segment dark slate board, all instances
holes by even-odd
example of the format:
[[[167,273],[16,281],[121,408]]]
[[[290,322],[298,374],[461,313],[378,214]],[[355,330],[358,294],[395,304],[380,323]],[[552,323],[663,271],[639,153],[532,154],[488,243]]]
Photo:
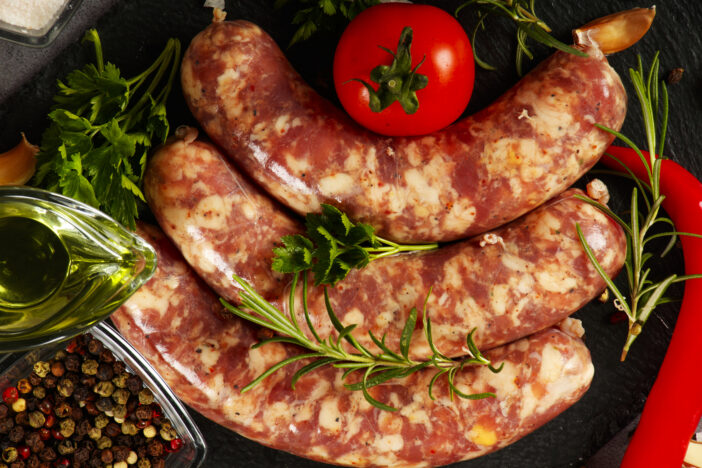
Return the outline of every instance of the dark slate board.
[[[87,0],[70,26],[48,50],[36,51],[0,42],[0,151],[14,146],[23,130],[33,142],[39,140],[56,80],[92,58],[92,50],[76,42],[86,26],[96,26],[101,34],[107,59],[119,65],[128,77],[141,70],[156,57],[169,37],[178,37],[184,45],[210,21],[210,11],[201,7],[202,0],[112,0],[101,2]],[[463,468],[530,467],[552,468],[579,467],[601,446],[638,414],[653,383],[675,323],[676,306],[663,307],[650,321],[625,363],[619,363],[619,354],[626,332],[624,323],[610,324],[611,305],[593,303],[575,315],[583,320],[596,371],[592,387],[580,402],[544,427],[507,448],[479,459],[454,465]],[[627,81],[627,67],[635,65],[637,53],[650,61],[656,51],[661,50],[663,76],[676,66],[686,69],[682,82],[670,88],[670,117],[667,156],[680,162],[698,177],[702,176],[702,162],[697,155],[702,143],[701,121],[698,117],[702,112],[702,56],[702,36],[697,25],[702,18],[702,4],[695,0],[659,0],[657,17],[651,30],[643,40],[632,49],[612,56],[609,61]],[[261,446],[194,414],[210,446],[206,467],[317,467],[322,465]],[[514,44],[512,27],[503,21],[492,21],[489,33],[478,36],[482,57],[498,67],[496,72],[479,71],[473,98],[466,113],[471,113],[485,106],[517,80],[513,64]],[[633,0],[538,0],[537,11],[553,28],[557,37],[567,41],[572,28],[609,13],[642,5]],[[336,36],[332,34],[288,50],[289,57],[306,79],[324,95],[334,100],[330,79],[331,62]],[[249,19],[259,24],[285,46],[293,31],[289,23],[290,10],[274,11],[271,0],[228,0],[228,17]],[[195,124],[176,87],[169,102],[169,117],[173,125]],[[623,132],[643,145],[643,136],[638,104],[633,101]],[[658,264],[656,274],[682,270],[681,252],[678,247],[670,256]],[[613,184],[616,210],[623,213],[630,191],[626,184]],[[461,2],[457,0],[425,1],[452,12]],[[467,29],[472,27],[475,17],[465,10],[460,19]],[[537,62],[550,52],[536,46]]]

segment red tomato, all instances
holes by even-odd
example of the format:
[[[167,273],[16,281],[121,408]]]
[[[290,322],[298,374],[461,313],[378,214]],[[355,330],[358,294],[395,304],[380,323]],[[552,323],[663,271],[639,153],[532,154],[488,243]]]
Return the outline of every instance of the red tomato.
[[[369,8],[357,15],[344,32],[337,47],[334,59],[334,81],[337,94],[343,106],[353,119],[370,130],[387,135],[416,135],[427,134],[447,126],[462,114],[471,96],[474,79],[474,62],[470,42],[460,23],[448,13],[436,7],[427,5],[396,3],[385,3]],[[380,112],[373,112],[369,105],[369,92],[363,84],[352,79],[361,79],[377,90],[378,84],[370,80],[370,72],[378,65],[390,65],[394,57],[381,47],[396,52],[401,32],[407,26],[411,27],[413,34],[411,45],[411,69],[424,60],[416,72],[428,76],[427,86],[415,92],[420,105],[415,113],[407,114],[397,100]]]

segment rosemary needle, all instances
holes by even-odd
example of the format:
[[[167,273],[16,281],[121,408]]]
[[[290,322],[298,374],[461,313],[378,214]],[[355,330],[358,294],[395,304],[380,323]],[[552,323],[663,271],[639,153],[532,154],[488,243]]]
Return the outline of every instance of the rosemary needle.
[[[397,409],[373,398],[368,390],[372,387],[394,379],[404,378],[424,368],[433,368],[436,372],[428,386],[429,395],[433,400],[432,389],[439,377],[446,376],[451,398],[455,395],[468,399],[479,399],[496,396],[492,393],[465,394],[454,385],[455,375],[466,366],[486,366],[493,372],[500,372],[502,365],[496,369],[487,358],[481,354],[473,340],[474,329],[468,334],[466,341],[470,354],[462,359],[451,359],[442,354],[433,343],[431,331],[431,322],[426,309],[426,299],[424,304],[423,319],[424,333],[433,354],[426,359],[419,361],[408,358],[411,340],[418,318],[417,308],[411,310],[402,332],[398,351],[391,350],[385,343],[385,336],[379,339],[369,332],[370,338],[381,351],[376,355],[358,342],[352,335],[356,325],[343,326],[331,307],[326,286],[324,290],[326,309],[329,317],[337,332],[337,336],[321,339],[313,327],[307,308],[307,274],[302,274],[302,300],[305,320],[315,339],[309,339],[298,324],[294,308],[294,296],[300,276],[295,272],[289,298],[290,316],[286,315],[259,295],[246,281],[235,275],[235,279],[244,290],[240,292],[241,306],[234,306],[222,299],[223,305],[235,315],[269,329],[281,335],[257,343],[255,347],[276,342],[298,345],[310,351],[282,360],[268,369],[243,388],[241,392],[246,392],[283,367],[302,360],[312,360],[294,374],[291,380],[292,388],[303,375],[328,365],[345,369],[344,380],[357,371],[363,376],[358,382],[345,385],[349,390],[362,392],[366,400],[372,405],[383,410],[392,411]],[[350,344],[354,351],[348,351],[343,342]]]
[[[619,132],[601,125],[597,126],[622,140],[638,155],[646,169],[649,181],[642,181],[635,177],[632,171],[622,164],[636,184],[631,196],[629,222],[624,221],[605,206],[586,197],[577,197],[603,210],[622,226],[627,236],[627,249],[625,268],[629,291],[628,298],[602,269],[578,226],[578,234],[588,257],[615,297],[615,307],[627,315],[629,324],[627,336],[620,359],[624,361],[633,343],[639,335],[648,319],[658,305],[671,301],[665,294],[671,285],[689,279],[702,277],[702,275],[670,275],[657,283],[650,279],[651,268],[646,264],[653,256],[647,249],[647,244],[654,239],[668,236],[670,240],[661,257],[669,251],[678,235],[702,236],[674,231],[653,233],[651,228],[660,223],[673,226],[673,221],[659,213],[665,197],[660,191],[660,174],[668,116],[668,96],[665,84],[658,79],[659,61],[657,52],[648,73],[644,73],[643,64],[639,55],[637,69],[629,69],[629,75],[641,107],[648,148],[648,159],[634,142]],[[642,211],[638,200],[643,200],[645,206]]]

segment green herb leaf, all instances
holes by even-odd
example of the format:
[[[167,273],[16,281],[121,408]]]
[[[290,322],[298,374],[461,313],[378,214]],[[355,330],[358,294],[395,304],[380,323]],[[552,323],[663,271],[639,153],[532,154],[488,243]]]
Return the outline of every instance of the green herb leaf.
[[[652,270],[646,265],[653,257],[652,253],[645,250],[651,240],[662,237],[671,236],[670,241],[664,250],[663,255],[670,249],[671,243],[679,235],[691,235],[678,232],[654,233],[650,231],[657,222],[673,225],[673,221],[659,214],[665,196],[660,193],[660,169],[668,116],[668,96],[664,84],[659,93],[658,71],[659,63],[657,52],[649,71],[645,74],[642,59],[638,56],[638,68],[629,70],[631,80],[640,103],[650,158],[645,158],[642,152],[634,142],[619,132],[601,125],[597,126],[617,137],[635,151],[646,169],[648,181],[640,181],[633,172],[619,161],[627,172],[626,176],[632,179],[636,184],[632,191],[628,222],[600,203],[585,199],[613,218],[625,231],[627,238],[627,249],[625,265],[629,289],[628,297],[616,285],[600,265],[578,225],[577,232],[585,251],[593,266],[615,297],[615,307],[627,315],[629,323],[628,333],[620,359],[624,361],[631,347],[655,308],[671,300],[663,296],[671,284],[693,278],[702,278],[702,275],[678,276],[674,274],[656,283],[649,276]],[[644,200],[646,210],[642,212],[639,206],[639,200]]]
[[[311,213],[306,216],[306,237],[302,235],[283,236],[282,241],[284,247],[277,247],[273,249],[274,256],[272,266],[272,270],[284,273],[301,272],[311,270],[314,274],[314,285],[327,284],[334,284],[346,277],[350,270],[363,268],[372,260],[397,253],[407,251],[431,250],[437,248],[438,244],[402,245],[381,238],[375,235],[373,227],[363,223],[354,224],[345,213],[331,205],[323,204],[321,213]]]
[[[294,4],[298,10],[293,14],[292,24],[299,25],[292,38],[289,45],[309,39],[318,31],[340,31],[359,13],[368,7],[378,4],[381,0],[275,0],[274,8],[279,9],[289,4]]]
[[[145,200],[141,188],[148,152],[152,144],[164,142],[168,135],[169,125],[166,116],[165,102],[178,66],[180,51],[178,40],[170,40],[157,60],[143,73],[129,80],[122,77],[119,70],[113,63],[104,63],[100,38],[95,30],[88,30],[83,40],[94,44],[96,61],[68,74],[65,81],[57,82],[58,92],[54,99],[55,104],[48,116],[51,124],[42,137],[42,143],[37,158],[37,172],[33,181],[33,185],[60,192],[103,210],[123,224],[133,229],[138,212],[138,202]],[[140,93],[140,86],[150,79],[150,84]],[[152,96],[160,85],[161,89],[156,100]],[[164,84],[162,78],[170,68],[168,79]]]
[[[492,70],[496,69],[479,58],[476,52],[476,36],[478,29],[485,30],[485,21],[491,14],[508,18],[517,24],[517,50],[515,60],[516,68],[519,75],[523,75],[523,68],[524,56],[533,60],[533,55],[527,43],[527,37],[549,47],[579,56],[588,56],[584,52],[569,46],[550,35],[551,29],[546,23],[537,17],[534,8],[534,0],[468,0],[459,6],[455,11],[456,17],[465,8],[471,6],[477,6],[477,15],[478,19],[472,34],[472,42],[475,62],[484,69]]]
[[[502,365],[496,369],[487,358],[480,353],[473,340],[474,329],[466,338],[470,354],[462,359],[449,359],[437,351],[432,341],[426,306],[430,291],[424,304],[424,316],[425,332],[433,353],[425,359],[417,361],[409,358],[410,341],[418,318],[417,309],[412,309],[406,322],[400,340],[400,352],[393,352],[385,343],[385,337],[380,341],[369,331],[370,338],[381,350],[381,354],[375,354],[360,344],[352,334],[357,325],[343,325],[332,308],[326,286],[324,293],[328,316],[338,333],[336,338],[321,340],[310,320],[307,308],[307,275],[303,275],[302,300],[307,324],[314,337],[311,341],[300,327],[295,317],[295,293],[300,274],[295,272],[289,298],[289,316],[282,312],[263,298],[243,279],[235,275],[234,279],[243,288],[240,294],[241,306],[237,307],[220,298],[225,308],[237,316],[283,335],[262,341],[253,347],[259,347],[268,343],[279,342],[295,344],[311,352],[293,356],[276,363],[243,388],[242,392],[247,391],[278,370],[290,364],[307,359],[313,360],[296,371],[291,380],[292,388],[306,374],[327,365],[346,370],[343,375],[344,381],[356,372],[362,372],[362,378],[353,383],[345,384],[346,388],[352,391],[361,391],[369,404],[386,411],[397,411],[393,407],[379,401],[372,396],[368,389],[392,380],[405,378],[417,371],[432,368],[436,371],[428,386],[429,395],[433,399],[433,387],[440,377],[447,376],[450,395],[470,399],[494,397],[493,393],[466,394],[455,387],[455,375],[465,367],[486,365],[492,372],[500,372]],[[352,352],[343,346],[341,341],[345,341],[351,346]]]

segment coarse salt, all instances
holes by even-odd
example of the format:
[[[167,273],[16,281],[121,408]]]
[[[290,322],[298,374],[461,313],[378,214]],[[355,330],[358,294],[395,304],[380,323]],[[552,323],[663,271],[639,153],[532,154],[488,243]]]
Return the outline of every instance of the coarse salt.
[[[51,24],[62,8],[68,0],[0,0],[0,21],[16,26],[32,30],[40,30]]]

